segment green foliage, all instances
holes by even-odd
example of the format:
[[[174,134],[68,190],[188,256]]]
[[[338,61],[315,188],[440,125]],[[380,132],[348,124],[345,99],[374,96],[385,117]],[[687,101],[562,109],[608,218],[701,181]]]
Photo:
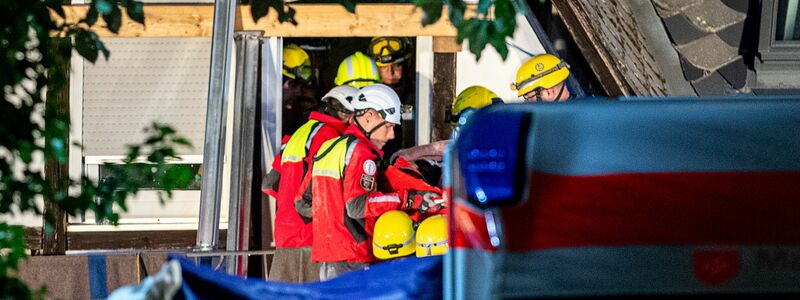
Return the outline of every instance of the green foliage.
[[[107,59],[110,53],[90,27],[101,17],[109,30],[116,33],[120,28],[123,9],[132,20],[142,23],[144,19],[142,3],[131,0],[96,0],[91,3],[87,15],[76,24],[66,24],[60,0],[38,0],[34,1],[0,0],[0,44],[3,50],[0,60],[0,85],[3,89],[4,101],[0,101],[0,117],[4,121],[0,125],[0,216],[29,212],[39,214],[43,213],[35,201],[39,196],[49,203],[55,203],[68,214],[75,216],[91,211],[99,222],[115,224],[119,219],[118,211],[126,209],[125,198],[138,192],[143,182],[158,182],[164,191],[161,195],[162,202],[170,197],[172,190],[189,185],[194,175],[186,169],[167,164],[177,158],[174,146],[189,147],[189,142],[168,126],[156,123],[146,129],[147,139],[142,145],[129,146],[129,154],[121,165],[108,165],[112,175],[102,182],[94,182],[85,176],[77,180],[63,180],[55,187],[45,180],[43,172],[34,162],[41,159],[53,164],[65,164],[68,159],[69,114],[57,109],[54,101],[45,104],[44,97],[55,99],[66,83],[66,74],[73,49],[89,61],[95,62],[101,52]],[[21,260],[26,258],[23,227],[0,223],[0,297],[10,299],[44,298],[44,289],[33,292],[13,274]],[[52,232],[53,216],[46,216],[45,233]],[[64,192],[69,188],[79,188],[80,192],[74,195]]]
[[[503,59],[507,58],[508,50],[505,38],[512,37],[516,27],[516,14],[523,4],[517,0],[479,0],[476,15],[465,19],[465,13],[467,6],[464,0],[412,0],[413,4],[423,10],[423,17],[421,21],[423,25],[429,25],[438,22],[446,6],[449,20],[457,28],[457,43],[467,41],[469,45],[469,50],[480,59],[481,54],[488,44],[496,49]],[[270,8],[276,11],[281,22],[287,21],[296,25],[294,18],[295,12],[293,8],[284,5],[284,0],[250,0],[252,16],[257,21],[268,14]],[[356,0],[335,0],[350,12],[355,13]]]
[[[503,59],[507,58],[508,50],[506,42],[506,38],[512,36],[516,28],[516,4],[515,0],[479,0],[476,10],[477,16],[464,19],[464,14],[466,6],[463,0],[446,0],[449,12],[449,19],[457,29],[458,33],[456,38],[458,43],[468,41],[470,51],[479,59],[483,50],[489,44],[496,49]],[[429,2],[440,2],[436,0],[414,0],[416,5],[424,9],[432,4]]]

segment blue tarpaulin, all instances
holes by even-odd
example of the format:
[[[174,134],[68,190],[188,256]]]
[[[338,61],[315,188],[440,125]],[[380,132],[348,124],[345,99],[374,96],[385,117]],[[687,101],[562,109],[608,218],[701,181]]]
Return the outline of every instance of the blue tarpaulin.
[[[368,270],[349,273],[328,281],[299,284],[272,282],[255,279],[247,279],[216,271],[204,266],[198,266],[185,258],[177,257],[171,258],[180,261],[183,283],[175,299],[348,299],[438,299],[442,297],[442,256],[422,258],[410,257],[385,262],[371,266]]]

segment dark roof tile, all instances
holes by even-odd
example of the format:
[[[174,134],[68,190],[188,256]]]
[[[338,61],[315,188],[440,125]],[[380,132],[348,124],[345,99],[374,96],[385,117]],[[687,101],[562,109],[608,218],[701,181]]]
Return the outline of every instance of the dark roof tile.
[[[745,0],[721,0],[723,4],[724,4],[730,8],[741,13],[745,13],[746,14],[749,8],[749,4],[752,0],[751,1]]]
[[[735,48],[739,48],[742,42],[744,28],[746,23],[742,21],[743,22],[738,22],[718,32],[717,35],[730,46]]]
[[[712,72],[705,77],[695,81],[691,82],[692,86],[694,87],[699,97],[700,96],[714,96],[725,95],[729,91],[731,87],[725,79],[717,72]]]
[[[744,21],[746,14],[732,9],[718,0],[708,0],[700,2],[700,4],[684,11],[684,13],[693,24],[705,32],[713,33],[739,22]]]
[[[698,0],[654,0],[655,7],[659,15],[663,18],[667,18],[680,13],[686,9],[694,5],[698,4]]]
[[[702,31],[689,21],[684,14],[677,14],[663,20],[673,44],[680,45],[687,44],[708,34],[708,33]]]
[[[722,40],[719,36],[712,34],[685,45],[678,46],[677,49],[691,64],[701,69],[708,71],[714,71],[739,57],[737,48],[732,47]]]
[[[746,85],[747,81],[747,71],[748,69],[742,57],[741,57],[728,64],[720,68],[718,71],[731,85],[734,89],[741,89]]]
[[[689,81],[698,79],[706,75],[707,72],[695,66],[688,61],[684,56],[679,54],[679,58],[681,66],[683,70],[684,75]]]

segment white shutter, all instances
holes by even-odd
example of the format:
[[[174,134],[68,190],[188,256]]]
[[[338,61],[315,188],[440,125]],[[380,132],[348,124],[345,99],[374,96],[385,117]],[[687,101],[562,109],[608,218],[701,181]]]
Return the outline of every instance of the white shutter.
[[[83,95],[83,134],[84,156],[109,156],[124,155],[127,151],[125,145],[142,143],[144,136],[142,130],[155,121],[171,125],[182,135],[188,138],[195,147],[189,151],[180,151],[184,155],[201,155],[203,148],[211,42],[209,38],[104,38],[104,42],[111,53],[109,61],[100,57],[95,64],[84,62]]]

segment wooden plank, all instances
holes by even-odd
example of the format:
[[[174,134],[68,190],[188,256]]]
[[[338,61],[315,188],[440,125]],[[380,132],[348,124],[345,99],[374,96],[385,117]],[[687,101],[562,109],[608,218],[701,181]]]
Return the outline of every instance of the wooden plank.
[[[193,248],[196,243],[196,230],[171,230],[167,231],[119,231],[97,232],[69,232],[67,236],[67,250],[108,250],[131,249],[141,250],[154,249],[180,249]],[[226,230],[220,230],[218,247],[224,250],[226,239]]]
[[[455,37],[433,37],[432,42],[433,40],[433,52],[438,53],[454,53],[459,52],[463,50],[462,44],[457,43]]]
[[[449,139],[452,129],[449,122],[445,116],[448,109],[452,106],[452,102],[455,96],[456,82],[456,53],[434,53],[434,67],[433,90],[433,97],[431,105],[431,142]]]
[[[69,184],[69,166],[67,161],[62,164],[57,161],[55,157],[51,156],[45,160],[45,179],[52,192],[49,194],[45,194],[43,226],[47,229],[42,231],[41,247],[43,255],[63,255],[66,249],[67,215],[60,207],[54,196],[57,194],[67,195]],[[50,71],[51,78],[60,78],[60,80],[51,81],[59,84],[59,86],[50,85],[47,95],[46,105],[46,115],[50,116],[47,122],[57,119],[69,121],[70,93],[69,85],[70,67],[69,60],[63,64],[53,67]],[[63,48],[69,46],[69,41],[65,39],[54,40],[56,47]],[[64,141],[69,141],[68,131],[62,137],[56,137]],[[68,157],[69,147],[65,148],[65,157]],[[52,144],[49,139],[46,144]],[[48,220],[52,226],[47,226]]]
[[[411,4],[358,4],[355,14],[348,13],[340,4],[290,4],[296,11],[295,18],[299,25],[278,22],[276,14],[272,12],[257,22],[253,22],[250,6],[244,5],[238,7],[236,30],[264,30],[266,36],[289,37],[361,37],[384,36],[431,36],[454,37],[457,31],[447,19],[447,10],[443,12],[439,22],[426,26],[421,26],[422,12]],[[188,5],[164,5],[150,4],[144,6],[145,26],[131,20],[124,14],[119,34],[113,34],[105,28],[105,24],[101,19],[92,28],[102,37],[210,37],[213,23],[213,5],[208,4]],[[66,22],[75,23],[85,16],[89,6],[83,5],[65,5]],[[474,10],[474,6],[468,6],[468,17]],[[55,15],[54,19],[61,19]]]
[[[607,52],[602,48],[602,44],[594,34],[588,22],[574,1],[552,1],[556,8],[568,30],[586,59],[601,85],[609,97],[629,96],[631,93],[622,79],[620,74],[614,69],[614,63]]]

